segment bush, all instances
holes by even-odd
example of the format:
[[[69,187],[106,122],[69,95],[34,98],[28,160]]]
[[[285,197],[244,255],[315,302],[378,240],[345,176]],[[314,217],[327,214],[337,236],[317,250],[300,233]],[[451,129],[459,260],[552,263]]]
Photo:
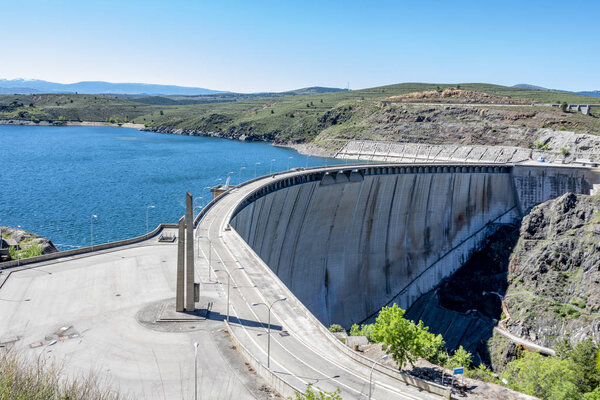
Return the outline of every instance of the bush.
[[[345,331],[343,327],[341,325],[337,324],[333,324],[329,327],[329,331],[333,333],[345,332],[343,331]]]
[[[296,393],[296,400],[342,400],[340,393],[340,388],[333,392],[323,392],[316,390],[316,391],[312,389],[312,384],[308,384],[305,393]]]
[[[377,342],[375,337],[374,324],[365,324],[360,326],[356,324],[353,324],[348,335],[353,336],[365,336],[369,342],[373,343]]]
[[[465,376],[472,379],[476,379],[482,381],[496,383],[500,383],[498,378],[486,365],[480,364],[476,369],[470,369],[465,371]]]
[[[561,108],[562,112],[567,112],[568,105],[566,101],[565,103],[564,100],[561,104]]]
[[[573,394],[573,388],[575,385],[575,373],[570,367],[569,361],[553,357],[546,358],[538,353],[525,353],[524,357],[510,362],[502,374],[502,377],[507,380],[509,388],[543,399],[558,399],[562,398],[566,399],[570,397],[556,397],[568,393]]]
[[[461,345],[454,353],[450,359],[447,364],[448,368],[453,369],[453,368],[462,367],[467,369],[472,365],[471,353],[467,352]]]

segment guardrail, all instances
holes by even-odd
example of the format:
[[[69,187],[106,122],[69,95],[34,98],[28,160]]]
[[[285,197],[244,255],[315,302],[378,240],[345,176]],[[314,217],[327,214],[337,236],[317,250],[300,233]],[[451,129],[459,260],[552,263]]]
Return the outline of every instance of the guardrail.
[[[173,224],[159,224],[154,230],[146,234],[132,238],[111,242],[91,246],[42,255],[34,257],[18,260],[13,260],[1,263],[0,264],[0,270],[14,267],[23,266],[40,262],[59,259],[60,258],[86,254],[100,251],[137,243],[147,240],[159,234],[163,229],[170,228],[177,228],[177,225]]]

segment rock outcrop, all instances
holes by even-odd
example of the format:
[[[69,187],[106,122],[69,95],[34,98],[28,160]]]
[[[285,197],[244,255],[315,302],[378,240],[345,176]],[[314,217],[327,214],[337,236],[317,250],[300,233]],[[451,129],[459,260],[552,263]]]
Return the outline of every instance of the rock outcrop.
[[[537,206],[523,219],[519,241],[509,264],[508,287],[504,301],[507,316],[506,327],[513,333],[551,348],[560,339],[566,337],[575,343],[587,337],[600,341],[600,197],[568,193],[560,197]]]
[[[30,248],[32,246],[37,245],[41,254],[45,254],[54,253],[59,251],[49,239],[40,236],[24,230],[3,226],[0,229],[1,234],[2,248],[5,249],[16,242],[17,246],[22,250]]]
[[[421,297],[407,312],[407,317],[416,320],[421,319],[431,332],[443,334],[450,350],[462,345],[473,354],[475,362],[483,362],[498,370],[516,356],[515,345],[492,331],[496,324],[520,338],[539,345],[551,348],[565,337],[574,344],[588,337],[600,341],[600,197],[568,193],[560,197],[538,205],[523,219],[520,228],[506,226],[497,231],[480,251],[475,253],[465,265],[431,292]]]

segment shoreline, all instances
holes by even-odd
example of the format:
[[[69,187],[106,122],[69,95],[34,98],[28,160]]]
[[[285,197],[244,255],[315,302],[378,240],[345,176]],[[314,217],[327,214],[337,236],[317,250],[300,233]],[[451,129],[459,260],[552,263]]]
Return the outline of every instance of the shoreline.
[[[243,135],[236,138],[235,136],[222,134],[218,132],[205,132],[193,130],[175,129],[162,129],[158,127],[148,126],[143,124],[129,123],[118,124],[114,123],[94,121],[67,121],[63,122],[59,121],[52,122],[46,121],[32,122],[34,121],[8,119],[0,120],[0,125],[31,126],[100,126],[113,127],[132,128],[137,130],[164,134],[184,135],[217,138],[242,141],[257,141],[270,142],[272,146],[292,149],[302,155],[314,157],[335,158],[336,152],[332,152],[319,147],[311,143],[276,143],[272,140],[254,140],[250,137]]]
[[[37,122],[22,120],[14,120],[0,120],[0,125],[7,125],[30,126],[100,126],[115,127],[132,128],[142,130],[145,128],[145,124],[127,123],[119,124],[106,122],[90,121],[64,121],[66,122],[58,121],[53,122],[45,121],[41,121]]]

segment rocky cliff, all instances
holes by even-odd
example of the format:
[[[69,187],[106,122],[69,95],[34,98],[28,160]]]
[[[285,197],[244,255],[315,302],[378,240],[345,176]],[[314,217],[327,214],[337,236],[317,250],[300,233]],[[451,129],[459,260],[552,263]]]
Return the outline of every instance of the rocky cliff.
[[[508,267],[508,287],[504,301],[507,319],[505,323],[507,328],[514,333],[551,348],[560,338],[569,337],[574,343],[589,336],[600,341],[600,197],[568,194],[537,206],[523,220],[520,232],[520,237]]]
[[[538,205],[523,219],[520,227],[505,226],[492,235],[481,250],[473,254],[469,261],[450,278],[441,283],[437,288],[420,298],[407,312],[407,317],[415,320],[420,319],[434,332],[444,335],[448,347],[452,349],[462,345],[473,353],[475,362],[483,362],[498,370],[515,356],[515,346],[505,338],[494,334],[492,328],[497,324],[523,339],[550,348],[564,337],[575,343],[587,337],[600,341],[600,197],[568,193],[558,198]]]

